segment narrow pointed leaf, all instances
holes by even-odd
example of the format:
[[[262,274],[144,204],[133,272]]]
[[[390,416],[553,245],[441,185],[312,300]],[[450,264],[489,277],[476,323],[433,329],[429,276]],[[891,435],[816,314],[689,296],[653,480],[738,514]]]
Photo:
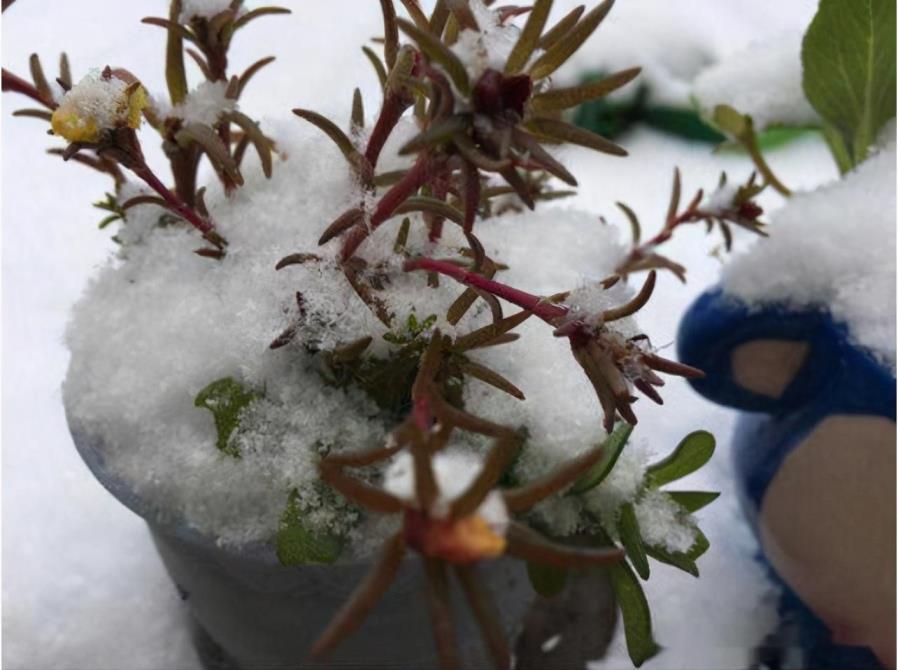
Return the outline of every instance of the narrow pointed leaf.
[[[165,77],[168,90],[172,105],[177,105],[187,97],[188,89],[184,60],[183,35],[180,30],[170,27],[167,31]],[[173,0],[170,6],[170,12],[169,16],[171,23],[178,24],[181,11],[181,0]]]
[[[262,16],[280,14],[290,14],[291,10],[286,8],[278,7],[263,7],[251,10],[244,14],[234,22],[233,27],[235,31],[246,25],[253,20]]]
[[[650,575],[650,568],[641,535],[633,504],[628,502],[621,507],[618,528],[621,542],[634,569],[643,580],[647,580]]]
[[[65,84],[70,87],[74,84],[73,83],[69,61],[66,53],[64,52],[60,54],[59,70],[60,74],[59,78]]]
[[[540,39],[537,45],[540,49],[546,50],[550,48],[568,33],[575,25],[585,10],[585,5],[579,5],[572,10],[555,24],[552,28],[545,32]]]
[[[48,100],[53,100],[52,92],[43,71],[43,69],[37,54],[32,54],[29,58],[29,65],[31,76],[36,88],[43,97]]]
[[[517,74],[525,67],[538,43],[553,4],[552,0],[536,0],[518,39],[507,60],[504,71],[506,75]]]
[[[681,507],[688,513],[693,513],[703,508],[715,500],[720,496],[720,492],[692,491],[668,491],[667,494]]]
[[[582,493],[599,485],[610,473],[628,440],[633,430],[633,426],[624,422],[620,422],[602,444],[602,458],[583,475],[576,483],[572,489],[572,493]]]
[[[534,118],[529,121],[528,125],[531,130],[551,140],[570,143],[582,146],[605,153],[618,156],[626,156],[627,152],[621,147],[600,135],[556,119],[542,118]]]
[[[609,568],[613,587],[623,621],[627,649],[631,660],[636,667],[640,667],[644,662],[657,654],[661,650],[653,638],[650,608],[642,587],[637,577],[626,562],[621,562]]]
[[[251,65],[239,76],[238,84],[237,97],[239,98],[246,86],[254,75],[265,66],[276,60],[274,56],[268,56],[270,57],[262,58]]]
[[[458,90],[466,94],[469,90],[469,82],[467,72],[464,65],[454,53],[441,41],[431,33],[423,31],[413,24],[403,19],[397,19],[398,24],[401,30],[414,40],[425,54],[443,68],[452,80]]]
[[[614,4],[614,0],[606,0],[585,15],[567,34],[544,52],[531,67],[529,73],[534,80],[540,80],[550,75],[562,65],[585,41],[595,30],[608,13]]]
[[[553,89],[535,96],[530,102],[530,108],[537,112],[564,110],[604,96],[620,88],[628,83],[640,73],[641,68],[637,67],[621,71],[597,81],[574,87]]]
[[[233,111],[228,114],[232,120],[243,128],[256,149],[258,155],[263,168],[263,172],[267,178],[271,177],[273,165],[272,164],[272,142],[262,133],[257,123],[241,112],[237,111]]]

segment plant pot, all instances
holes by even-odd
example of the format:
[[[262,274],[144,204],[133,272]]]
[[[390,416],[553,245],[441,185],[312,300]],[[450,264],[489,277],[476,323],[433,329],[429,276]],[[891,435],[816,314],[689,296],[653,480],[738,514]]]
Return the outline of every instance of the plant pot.
[[[414,555],[407,558],[392,585],[366,621],[323,662],[308,659],[309,649],[332,617],[367,573],[369,561],[293,567],[281,566],[271,545],[259,543],[236,547],[222,546],[177,520],[159,520],[155,509],[107,470],[97,440],[88,437],[70,420],[70,427],[77,450],[98,480],[122,503],[146,520],[158,553],[196,623],[194,641],[205,667],[211,670],[338,667],[357,668],[425,669],[439,667],[423,589],[425,580],[420,562]],[[547,669],[570,667],[564,659],[586,660],[600,657],[611,640],[616,616],[614,597],[607,574],[599,569],[572,576],[564,592],[548,600],[535,595],[528,581],[524,563],[507,558],[482,563],[479,567],[508,637],[524,655],[522,667]],[[476,622],[464,603],[459,587],[453,583],[452,599],[461,667],[474,669],[492,667]],[[570,635],[559,649],[544,650],[542,643],[560,628]]]
[[[857,637],[839,645],[831,634],[840,624],[834,624],[829,604],[794,572],[780,545],[787,545],[799,522],[809,528],[811,542],[823,536],[813,529],[841,523],[838,510],[858,505],[844,520],[849,529],[868,517],[880,518],[874,510],[880,500],[895,509],[894,448],[896,387],[894,373],[851,340],[850,333],[824,309],[793,309],[781,304],[752,309],[716,288],[700,296],[683,318],[678,334],[679,360],[705,370],[707,377],[690,381],[696,391],[716,403],[743,410],[732,443],[739,493],[748,519],[758,534],[771,575],[785,587],[782,603],[781,646],[798,645],[802,650],[804,668],[880,668],[873,655]],[[822,549],[815,565],[803,565],[808,579],[819,572],[821,581],[845,571],[841,557],[850,541],[847,536],[829,552]],[[890,528],[885,514],[879,531],[869,530],[868,550],[885,557],[891,552],[894,570],[894,516]],[[834,599],[851,603],[858,575],[842,573],[842,585],[831,589]],[[835,479],[821,489],[831,462],[842,462]],[[885,471],[893,463],[888,475],[876,475],[877,467]]]

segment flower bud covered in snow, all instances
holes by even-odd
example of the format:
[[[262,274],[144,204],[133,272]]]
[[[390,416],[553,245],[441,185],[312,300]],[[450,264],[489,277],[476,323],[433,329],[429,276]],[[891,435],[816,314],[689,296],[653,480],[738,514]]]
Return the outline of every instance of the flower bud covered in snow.
[[[93,73],[89,74],[63,96],[59,105],[53,113],[51,123],[54,133],[63,137],[70,142],[95,143],[99,141],[103,131],[126,127],[135,129],[140,125],[142,112],[148,103],[147,91],[135,80],[130,82],[107,67],[101,74]]]

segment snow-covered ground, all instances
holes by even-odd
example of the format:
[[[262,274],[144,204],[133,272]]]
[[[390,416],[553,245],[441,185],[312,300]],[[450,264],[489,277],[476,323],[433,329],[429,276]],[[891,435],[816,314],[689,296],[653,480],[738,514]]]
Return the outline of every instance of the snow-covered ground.
[[[94,269],[113,249],[108,233],[94,229],[101,213],[88,205],[108,187],[105,178],[41,153],[55,143],[36,121],[9,117],[20,102],[7,93],[3,108],[3,309],[3,664],[13,670],[75,669],[192,670],[199,667],[183,624],[184,610],[153,549],[143,523],[109,496],[88,472],[75,453],[65,425],[59,389],[69,357],[61,342],[68,311]],[[651,668],[744,668],[748,646],[765,633],[771,612],[760,604],[765,587],[749,560],[754,548],[735,506],[727,450],[733,415],[698,398],[680,380],[671,380],[665,392],[666,407],[642,406],[637,436],[656,452],[666,452],[688,431],[707,427],[721,440],[715,464],[691,484],[725,491],[720,500],[699,514],[713,548],[700,560],[701,580],[657,566],[647,589],[656,619],[656,636],[666,651],[645,666]],[[284,2],[295,10],[291,17],[262,19],[236,38],[231,62],[239,69],[268,53],[279,58],[251,84],[242,107],[252,115],[286,119],[290,108],[300,106],[328,112],[347,111],[353,86],[360,85],[370,111],[380,102],[376,81],[358,46],[378,31],[379,3],[344,0],[324,3]],[[89,67],[117,64],[136,72],[153,92],[163,92],[163,30],[138,24],[141,16],[164,14],[161,0],[98,0],[68,4],[52,0],[22,0],[3,15],[3,65],[24,75],[29,53],[38,51],[50,72],[60,47],[68,48],[76,79]],[[738,180],[751,169],[746,160],[642,130],[621,140],[632,155],[623,161],[572,150],[567,163],[583,185],[576,205],[621,223],[613,202],[621,199],[635,208],[649,230],[663,217],[674,164],[683,170],[685,192],[714,185],[721,168]],[[622,0],[586,48],[597,57],[621,44],[625,28],[643,26],[643,37],[632,36],[633,64],[659,60],[658,25],[715,55],[731,52],[779,30],[803,28],[814,8],[811,0],[755,2],[700,0],[672,4],[654,0]],[[667,251],[690,268],[687,287],[663,275],[653,300],[638,319],[657,345],[672,342],[680,314],[696,294],[717,279],[721,263],[708,252],[719,243],[699,230],[684,231]],[[826,148],[811,137],[769,155],[775,171],[794,189],[809,188],[836,176]],[[603,668],[629,668],[621,637]],[[556,1],[556,16],[575,3]],[[772,196],[762,203],[770,209],[781,204]],[[155,149],[149,161],[161,160]]]

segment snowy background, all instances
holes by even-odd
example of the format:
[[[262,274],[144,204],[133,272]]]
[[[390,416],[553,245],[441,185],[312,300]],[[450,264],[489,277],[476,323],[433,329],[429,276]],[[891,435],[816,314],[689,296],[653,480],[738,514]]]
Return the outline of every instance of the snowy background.
[[[108,233],[95,230],[102,213],[89,206],[109,188],[106,178],[42,153],[56,143],[36,120],[9,117],[20,102],[9,94],[3,96],[3,474],[3,666],[13,670],[192,670],[199,667],[183,624],[185,613],[156,556],[144,524],[102,489],[76,455],[66,428],[59,390],[69,356],[61,343],[68,311],[96,266],[114,249]],[[750,560],[754,547],[735,507],[727,449],[733,414],[707,404],[676,379],[666,388],[667,407],[642,406],[637,434],[654,452],[666,453],[689,431],[707,427],[720,438],[714,465],[687,487],[724,490],[721,500],[699,514],[713,549],[698,562],[703,576],[699,581],[657,564],[647,588],[655,617],[656,638],[666,650],[645,668],[745,668],[749,647],[765,634],[771,620],[765,585]],[[376,79],[358,47],[379,30],[379,7],[375,0],[285,1],[294,15],[262,19],[235,39],[231,68],[238,71],[261,56],[276,54],[279,58],[254,79],[241,106],[253,117],[284,119],[296,105],[347,116],[353,86],[360,85],[369,111],[380,104]],[[621,0],[572,67],[645,64],[649,79],[663,67],[686,75],[696,62],[734,52],[782,30],[803,30],[814,10],[813,0],[695,0],[672,3],[661,0]],[[163,0],[94,1],[20,0],[3,16],[3,66],[25,76],[28,54],[38,52],[50,74],[61,47],[67,48],[76,80],[90,67],[119,64],[135,72],[152,92],[163,92],[164,31],[138,23],[141,16],[165,14]],[[621,199],[637,209],[647,233],[661,223],[674,164],[683,170],[685,193],[714,185],[721,168],[740,180],[751,170],[745,157],[712,154],[708,145],[691,145],[643,128],[621,139],[631,156],[623,161],[571,150],[567,165],[582,183],[577,206],[623,224],[612,203]],[[708,253],[720,242],[697,229],[680,234],[666,251],[690,268],[687,287],[664,275],[652,302],[638,321],[658,345],[673,341],[679,316],[695,295],[717,279],[721,262]],[[794,189],[809,189],[837,175],[823,142],[812,136],[768,155],[776,173]],[[603,668],[629,668],[620,638]],[[575,3],[556,0],[553,16],[559,16]],[[162,169],[161,155],[155,148],[147,157]],[[772,209],[781,203],[772,195],[761,203]]]

